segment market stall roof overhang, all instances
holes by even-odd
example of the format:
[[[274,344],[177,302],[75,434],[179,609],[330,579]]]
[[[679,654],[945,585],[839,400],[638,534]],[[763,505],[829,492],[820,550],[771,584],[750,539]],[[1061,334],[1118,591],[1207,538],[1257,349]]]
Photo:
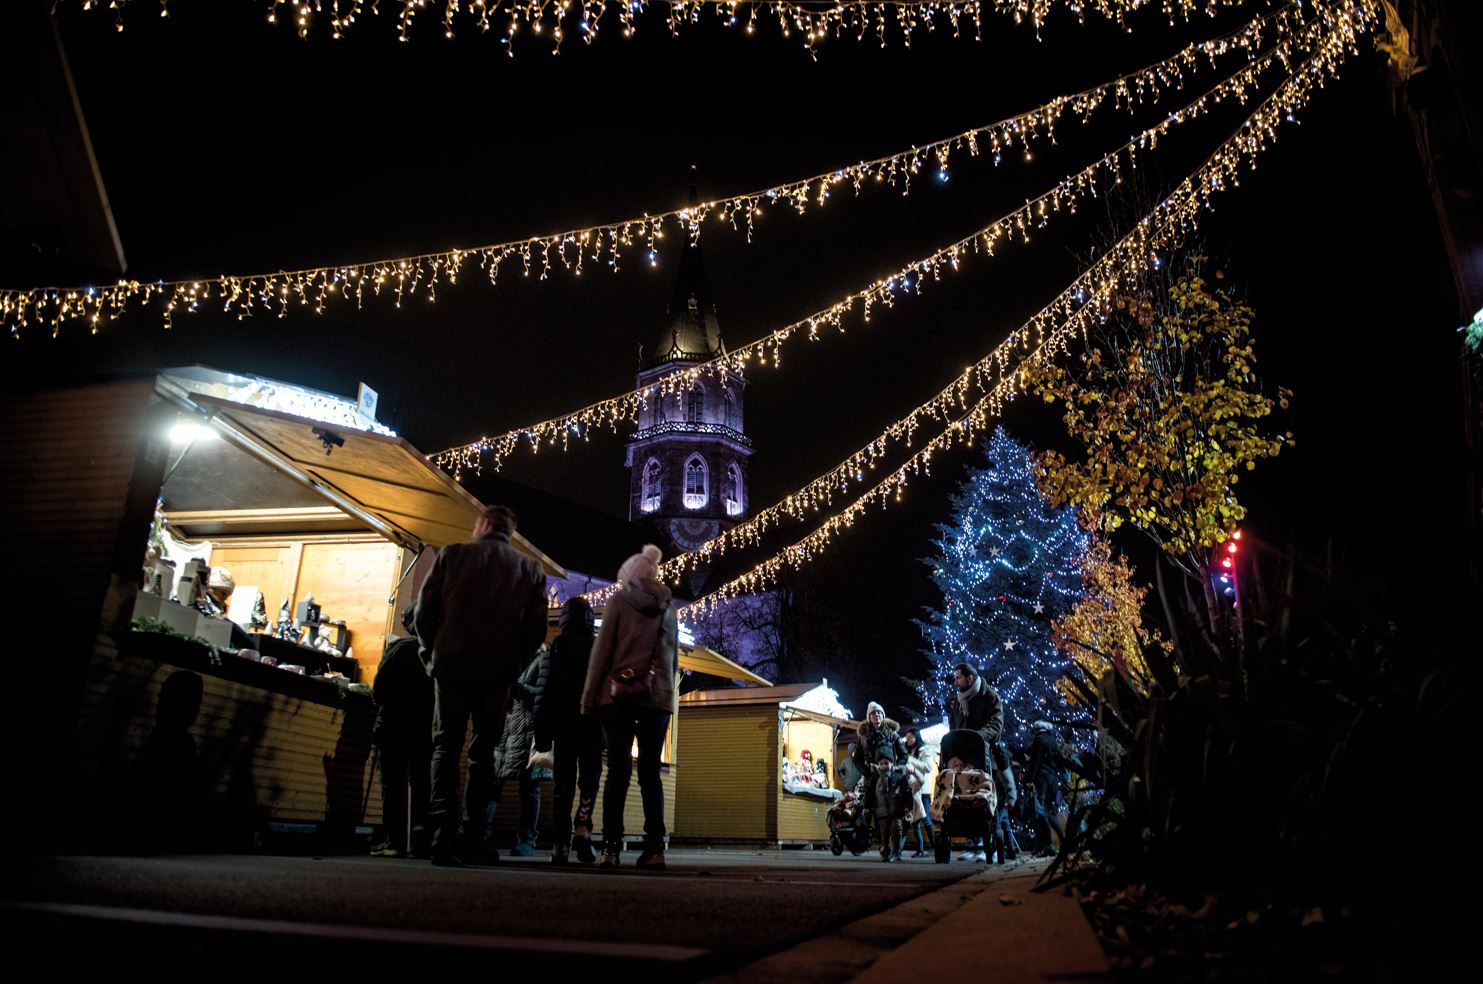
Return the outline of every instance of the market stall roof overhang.
[[[696,693],[755,693],[765,689],[772,689],[771,682],[742,666],[703,646],[681,646],[678,659],[680,669],[756,685],[728,691],[702,691]],[[692,695],[685,695],[680,698],[682,702]]]
[[[716,689],[697,691],[682,695],[679,699],[681,705],[700,706],[750,706],[768,704],[777,705],[794,717],[854,727],[859,723],[846,718],[805,707],[796,706],[796,702],[825,685],[818,683],[810,683],[779,685],[766,684],[765,680],[763,686],[727,689]]]
[[[425,546],[439,547],[468,540],[483,505],[404,439],[246,404],[174,384],[168,374],[162,376],[162,392],[187,410],[207,419],[222,437],[254,457],[312,489],[335,506],[391,540],[415,550]],[[516,532],[511,541],[516,548],[539,561],[550,576],[566,576],[566,570]]]

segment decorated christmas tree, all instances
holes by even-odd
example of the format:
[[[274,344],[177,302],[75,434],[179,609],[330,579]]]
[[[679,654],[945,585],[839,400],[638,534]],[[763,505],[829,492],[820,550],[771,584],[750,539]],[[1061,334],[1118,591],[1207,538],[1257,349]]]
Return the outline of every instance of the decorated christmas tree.
[[[952,521],[938,525],[933,554],[924,559],[943,598],[940,608],[930,610],[920,624],[930,646],[934,674],[921,690],[927,707],[940,708],[953,693],[952,668],[961,661],[970,664],[998,691],[1006,706],[1005,739],[1016,746],[1026,743],[1029,724],[1038,719],[1064,720],[1083,713],[1068,706],[1058,685],[1070,663],[1052,639],[1052,622],[1069,612],[1084,592],[1081,566],[1088,546],[1088,534],[1079,527],[1073,508],[1052,509],[1037,488],[1030,453],[999,427],[986,444],[987,464],[971,471],[952,498]]]

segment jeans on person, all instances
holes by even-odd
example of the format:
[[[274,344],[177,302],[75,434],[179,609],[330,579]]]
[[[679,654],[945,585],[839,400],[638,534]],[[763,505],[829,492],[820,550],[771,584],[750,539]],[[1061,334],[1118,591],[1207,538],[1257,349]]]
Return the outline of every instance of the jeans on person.
[[[580,835],[590,837],[593,825],[592,814],[601,771],[602,739],[602,725],[592,717],[579,718],[567,732],[553,741],[554,771],[554,840],[557,845],[565,845],[573,834],[573,794],[580,794],[576,824]]]
[[[615,704],[600,708],[599,715],[605,735],[608,754],[607,779],[603,799],[603,842],[605,851],[621,852],[624,833],[624,811],[633,765],[630,751],[636,737],[638,745],[637,767],[644,814],[645,850],[663,850],[666,833],[664,818],[664,796],[660,778],[661,751],[670,722],[670,712],[651,708],[634,708]]]

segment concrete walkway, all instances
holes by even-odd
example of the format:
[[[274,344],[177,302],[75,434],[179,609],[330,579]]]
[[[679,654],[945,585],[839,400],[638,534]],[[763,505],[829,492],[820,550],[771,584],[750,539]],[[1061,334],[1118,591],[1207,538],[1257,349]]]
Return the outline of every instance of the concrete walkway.
[[[943,866],[920,860],[885,866],[872,856],[834,858],[821,851],[674,851],[664,874],[552,867],[544,856],[483,868],[439,869],[424,862],[357,857],[210,856],[45,858],[21,864],[0,890],[0,912],[17,957],[63,958],[72,970],[95,970],[165,959],[182,968],[227,964],[258,977],[305,963],[370,974],[395,967],[547,973],[553,966],[574,975],[660,972],[669,980],[777,981],[913,980],[928,969],[936,981],[1092,979],[1107,972],[1100,950],[1076,903],[1061,893],[1031,893],[1044,862],[997,868],[961,862]]]
[[[725,984],[759,984],[764,981],[857,982],[861,984],[898,984],[920,980],[925,974],[934,981],[972,980],[986,982],[1101,981],[1112,979],[1106,958],[1078,903],[1063,891],[1033,892],[1034,885],[1048,863],[1036,860],[1002,868],[988,868],[960,881],[712,979]]]

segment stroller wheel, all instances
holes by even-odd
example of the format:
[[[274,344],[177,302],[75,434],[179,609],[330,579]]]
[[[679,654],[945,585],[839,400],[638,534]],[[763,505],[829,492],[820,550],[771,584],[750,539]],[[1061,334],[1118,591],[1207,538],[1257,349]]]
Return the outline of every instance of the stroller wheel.
[[[834,856],[841,856],[844,850],[844,845],[838,835],[834,835],[830,837],[829,845],[829,849]]]

